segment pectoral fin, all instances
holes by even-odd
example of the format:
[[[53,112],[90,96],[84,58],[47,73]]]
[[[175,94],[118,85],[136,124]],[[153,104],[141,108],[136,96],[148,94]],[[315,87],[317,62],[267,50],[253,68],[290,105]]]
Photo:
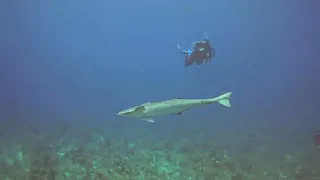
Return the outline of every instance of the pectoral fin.
[[[156,122],[151,118],[144,118],[142,119],[148,122],[152,122],[150,123]]]
[[[177,115],[182,115],[182,112],[183,114],[186,110],[187,111],[191,109],[186,109],[182,111],[177,113]]]

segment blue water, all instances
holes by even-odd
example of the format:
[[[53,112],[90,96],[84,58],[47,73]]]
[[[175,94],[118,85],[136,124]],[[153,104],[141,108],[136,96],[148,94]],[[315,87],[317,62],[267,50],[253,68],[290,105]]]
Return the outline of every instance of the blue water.
[[[310,0],[305,1],[293,0],[274,1],[200,0],[196,1],[180,0],[148,1],[144,0],[128,1],[87,1],[59,0],[55,1],[4,1],[0,3],[0,105],[2,129],[6,133],[23,129],[26,122],[36,124],[40,127],[66,123],[78,129],[90,128],[94,131],[122,137],[144,136],[153,137],[173,136],[180,137],[197,134],[214,139],[230,147],[253,133],[277,143],[287,149],[312,146],[312,133],[320,123],[319,100],[320,102],[319,67],[320,48],[319,2]],[[149,123],[138,119],[115,116],[118,111],[147,102],[178,98],[211,98],[230,91],[234,92],[231,99],[232,108],[227,108],[217,105],[207,106],[189,111],[179,116],[168,116],[155,118],[156,123]],[[211,64],[193,65],[185,68],[183,55],[179,53],[176,44],[188,49],[192,42],[203,39],[206,31],[217,53]]]

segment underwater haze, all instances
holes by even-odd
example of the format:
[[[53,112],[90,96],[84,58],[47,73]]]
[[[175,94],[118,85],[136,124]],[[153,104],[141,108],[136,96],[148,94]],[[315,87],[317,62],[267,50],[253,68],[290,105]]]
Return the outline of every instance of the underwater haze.
[[[176,150],[186,141],[200,147],[197,143],[213,141],[223,147],[228,156],[233,157],[235,164],[248,164],[258,170],[250,173],[263,180],[264,172],[274,171],[275,165],[288,163],[291,159],[302,166],[305,161],[300,162],[300,156],[311,155],[306,159],[320,158],[319,151],[315,149],[312,137],[320,123],[319,101],[320,83],[319,63],[320,51],[320,3],[313,0],[252,1],[219,0],[107,1],[62,0],[54,1],[6,1],[0,2],[0,91],[1,145],[5,150],[0,151],[0,166],[6,166],[6,171],[0,177],[8,179],[12,178],[11,165],[5,162],[17,161],[8,152],[20,151],[17,145],[27,153],[37,144],[45,147],[50,146],[50,153],[55,155],[63,149],[71,149],[80,146],[85,149],[94,141],[105,140],[103,147],[109,146],[109,141],[131,143],[136,145],[125,145],[124,149],[134,146],[136,155],[147,150],[143,143],[151,141],[154,145],[166,142]],[[117,116],[119,111],[145,103],[180,98],[190,98],[199,99],[215,97],[227,92],[232,92],[230,109],[217,104],[199,107],[178,115],[156,117],[154,124],[137,118]],[[190,179],[228,180],[218,175],[195,172],[186,168],[188,173],[182,171],[182,164],[179,173],[171,169],[150,175],[142,171],[143,177],[113,171],[103,175],[111,179],[118,180],[131,178],[151,180],[155,177],[162,180],[169,179]],[[184,58],[177,47],[190,48],[192,42],[204,39],[205,32],[216,51],[216,56],[210,64],[184,66]],[[61,164],[57,163],[53,168],[56,174],[55,179],[67,179],[74,172],[64,172],[59,176]],[[158,159],[153,158],[152,163],[161,166],[162,152],[174,151],[170,156],[176,156],[177,152],[171,149],[162,150],[157,149]],[[37,180],[27,164],[32,161],[31,155],[21,168],[30,169],[22,177]],[[296,175],[282,169],[281,175],[297,179]],[[237,172],[229,169],[230,179],[235,180]],[[257,161],[261,161],[268,161],[268,165],[258,167]],[[95,155],[106,159],[105,150]],[[93,179],[92,173],[90,178],[86,175],[77,179]],[[320,172],[320,164],[315,164],[315,171]],[[191,151],[207,154],[204,149]],[[170,160],[171,164],[175,164],[179,160]],[[90,150],[84,150],[90,157]],[[89,143],[81,141],[88,138]],[[290,164],[284,168],[293,168]]]

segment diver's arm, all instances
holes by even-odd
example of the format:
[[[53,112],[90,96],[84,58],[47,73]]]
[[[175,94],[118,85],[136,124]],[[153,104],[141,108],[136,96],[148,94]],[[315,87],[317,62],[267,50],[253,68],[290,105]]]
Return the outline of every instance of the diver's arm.
[[[177,46],[181,53],[186,54],[184,55],[189,54],[189,51],[187,50],[182,50],[178,44],[177,45]]]
[[[190,53],[186,50],[183,50],[181,51],[180,52],[186,55]]]
[[[179,51],[185,55],[189,55],[193,53],[193,50],[188,50],[190,49],[186,50],[181,50]]]

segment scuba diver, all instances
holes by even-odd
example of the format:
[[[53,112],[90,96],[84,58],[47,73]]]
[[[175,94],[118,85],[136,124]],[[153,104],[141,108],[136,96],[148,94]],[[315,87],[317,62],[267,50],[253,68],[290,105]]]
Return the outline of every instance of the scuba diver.
[[[320,148],[320,128],[319,126],[313,136],[313,141],[315,145],[319,150]]]
[[[181,53],[183,53],[185,56],[185,67],[187,67],[195,63],[198,65],[202,64],[204,61],[207,65],[210,61],[211,63],[212,58],[215,57],[215,49],[211,47],[210,43],[208,39],[208,38],[203,39],[205,40],[195,42],[191,44],[191,49],[186,50],[182,50],[179,45],[177,45]],[[206,37],[206,33],[205,36]]]

